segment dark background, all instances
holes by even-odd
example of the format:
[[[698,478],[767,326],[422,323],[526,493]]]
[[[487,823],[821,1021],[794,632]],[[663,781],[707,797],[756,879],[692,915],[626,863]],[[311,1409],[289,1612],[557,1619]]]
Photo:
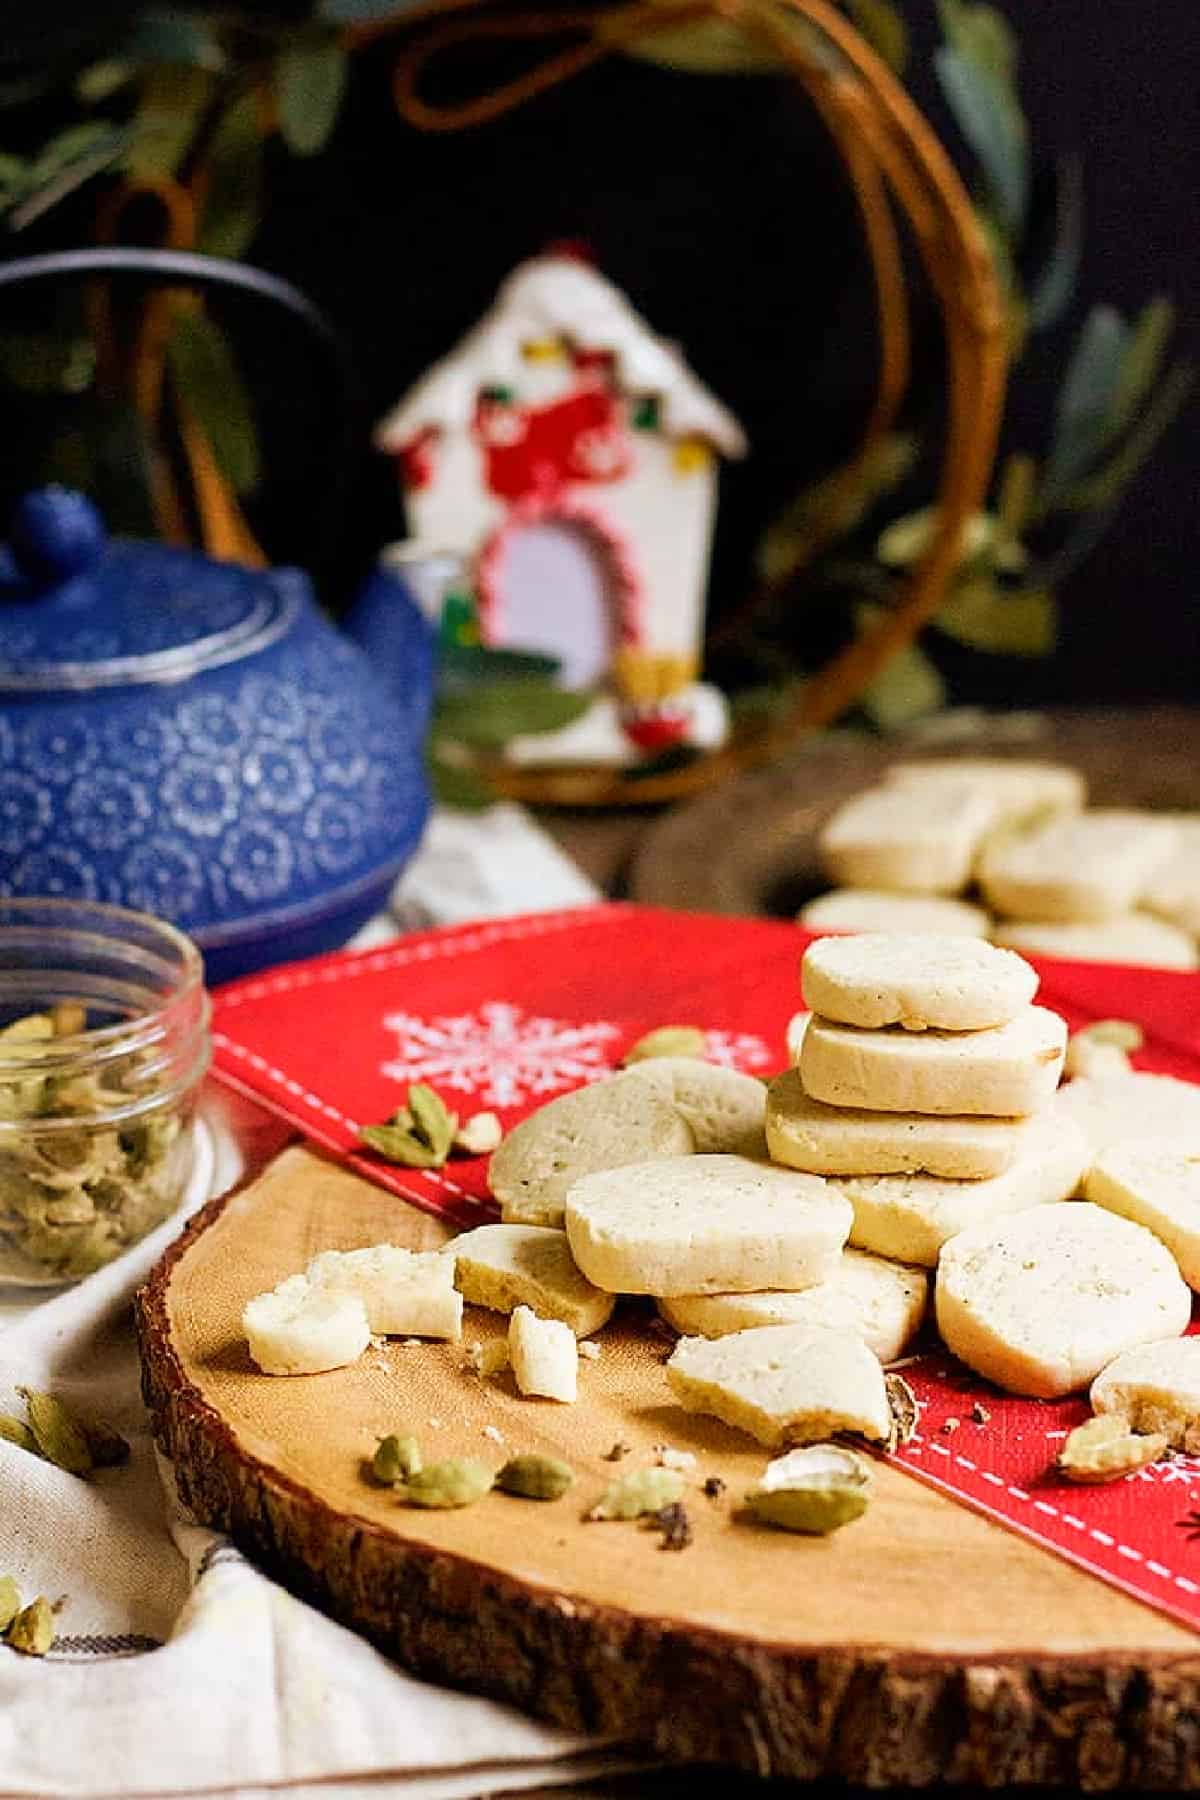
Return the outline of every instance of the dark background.
[[[348,100],[328,153],[309,163],[271,153],[271,210],[253,259],[290,276],[322,303],[349,335],[363,379],[365,427],[476,320],[513,264],[558,239],[581,239],[660,333],[682,339],[695,369],[743,419],[754,449],[749,461],[726,470],[710,606],[717,619],[745,593],[760,531],[797,488],[851,450],[873,391],[871,301],[862,251],[837,161],[798,91],[777,78],[683,76],[615,58],[489,127],[444,136],[413,132],[396,118],[388,87],[394,48],[380,45],[357,56]],[[1064,357],[1087,304],[1107,299],[1129,314],[1158,291],[1172,295],[1180,308],[1179,346],[1196,355],[1199,13],[1194,0],[1099,7],[1063,0],[1006,6],[1021,36],[1023,88],[1037,154],[1046,171],[1062,150],[1083,151],[1087,201],[1086,249],[1079,294],[1066,323],[1035,341],[1015,373],[1005,444],[1042,449]],[[1114,531],[1064,589],[1060,650],[1046,665],[963,657],[951,667],[955,697],[1007,701],[1197,696],[1200,670],[1193,404],[1175,424],[1127,500]],[[313,490],[327,481],[330,440],[309,355],[286,331],[264,330],[239,311],[229,314],[261,408],[269,479],[254,516],[275,556],[303,555],[302,526]],[[343,586],[403,524],[391,468],[364,450],[351,487]],[[932,0],[906,0],[917,51],[909,83],[961,162],[968,163],[936,96],[927,54],[936,34]],[[940,354],[934,309],[918,295],[917,413],[937,403]],[[456,84],[489,86],[505,68],[495,52],[452,70]]]

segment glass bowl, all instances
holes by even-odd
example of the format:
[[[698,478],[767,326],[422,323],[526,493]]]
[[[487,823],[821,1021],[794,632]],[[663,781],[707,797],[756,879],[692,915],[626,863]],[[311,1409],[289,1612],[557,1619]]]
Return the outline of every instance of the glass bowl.
[[[195,1160],[195,1102],[211,1054],[201,954],[184,933],[148,914],[87,901],[31,898],[0,900],[0,1281],[29,1286],[61,1285],[81,1278],[113,1260],[167,1217],[181,1201]]]

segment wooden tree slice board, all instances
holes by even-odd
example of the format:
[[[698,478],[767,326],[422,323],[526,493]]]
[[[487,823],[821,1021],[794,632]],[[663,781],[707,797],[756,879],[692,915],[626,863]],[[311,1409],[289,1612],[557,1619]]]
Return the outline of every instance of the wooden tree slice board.
[[[573,1407],[518,1397],[507,1376],[483,1382],[468,1369],[463,1346],[386,1344],[347,1369],[298,1379],[265,1377],[250,1362],[238,1321],[245,1300],[301,1268],[316,1251],[382,1241],[432,1248],[448,1235],[441,1223],[305,1148],[291,1147],[245,1188],[208,1206],[164,1258],[137,1302],[145,1394],[185,1503],[293,1589],[368,1636],[414,1672],[498,1697],[558,1724],[642,1744],[665,1758],[730,1763],[761,1773],[902,1785],[945,1781],[1189,1788],[1200,1785],[1200,1641],[1193,1633],[889,1467],[879,1465],[866,1517],[828,1539],[801,1539],[746,1522],[736,1502],[764,1464],[765,1452],[738,1433],[673,1406],[661,1366],[667,1344],[639,1310],[604,1330],[599,1360],[580,1362],[580,1399]],[[381,1433],[411,1429],[431,1455],[469,1454],[493,1461],[529,1449],[565,1457],[580,1476],[564,1500],[546,1506],[494,1494],[465,1511],[426,1513],[407,1508],[360,1473]],[[666,1442],[699,1458],[687,1504],[696,1540],[676,1554],[638,1524],[584,1523],[583,1514],[615,1472],[604,1453],[619,1439],[632,1446],[626,1469]],[[463,1345],[503,1334],[502,1317],[468,1307]],[[728,1484],[720,1502],[703,1498],[697,1483],[712,1474]]]

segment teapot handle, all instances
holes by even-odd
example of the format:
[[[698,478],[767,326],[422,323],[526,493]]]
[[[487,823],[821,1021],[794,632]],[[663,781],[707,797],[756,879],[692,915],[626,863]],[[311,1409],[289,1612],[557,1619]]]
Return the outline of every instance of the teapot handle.
[[[134,276],[159,284],[177,284],[239,292],[280,306],[295,318],[321,346],[328,374],[333,425],[331,436],[332,457],[323,460],[318,504],[314,508],[313,561],[323,565],[332,554],[347,498],[358,407],[358,380],[344,340],[325,315],[303,292],[281,277],[242,263],[197,252],[143,247],[112,246],[43,253],[0,261],[0,289],[34,281],[97,276]]]

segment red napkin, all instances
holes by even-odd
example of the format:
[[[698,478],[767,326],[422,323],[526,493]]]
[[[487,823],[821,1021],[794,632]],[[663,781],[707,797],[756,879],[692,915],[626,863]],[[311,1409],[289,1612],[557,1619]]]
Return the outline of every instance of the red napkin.
[[[663,1025],[697,1025],[706,1031],[708,1056],[755,1074],[784,1068],[786,1023],[801,1004],[796,972],[809,936],[791,925],[611,904],[429,932],[374,951],[331,955],[232,983],[214,995],[215,1071],[377,1182],[462,1226],[491,1215],[484,1159],[455,1160],[442,1171],[405,1170],[356,1151],[360,1125],[384,1119],[402,1104],[409,1081],[425,1080],[463,1114],[495,1110],[506,1128],[551,1096],[608,1073],[641,1035]],[[894,1460],[911,1472],[1178,1618],[1200,1627],[1200,1542],[1189,1537],[1188,1515],[1200,1505],[1200,1459],[1180,1456],[1103,1487],[1072,1487],[1052,1473],[1056,1447],[1088,1410],[1082,1399],[1047,1404],[999,1395],[940,1351],[919,1357],[904,1370],[923,1408],[919,1435]],[[1138,1066],[1200,1082],[1200,975],[1033,959],[1043,978],[1038,1000],[1063,1014],[1072,1030],[1103,1016],[1137,1020],[1147,1035]]]

